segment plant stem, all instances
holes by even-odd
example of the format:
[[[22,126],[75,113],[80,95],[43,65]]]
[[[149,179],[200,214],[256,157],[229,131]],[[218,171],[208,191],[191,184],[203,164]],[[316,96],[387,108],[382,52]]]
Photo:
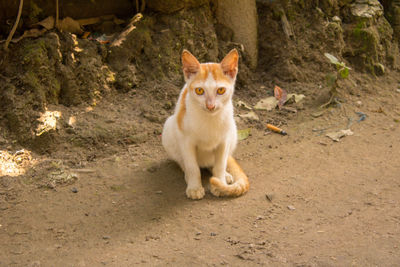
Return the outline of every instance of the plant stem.
[[[20,0],[20,2],[17,17],[16,21],[11,30],[8,36],[4,45],[4,48],[7,52],[8,50],[8,46],[16,30],[19,23],[22,11],[23,5],[23,0]]]

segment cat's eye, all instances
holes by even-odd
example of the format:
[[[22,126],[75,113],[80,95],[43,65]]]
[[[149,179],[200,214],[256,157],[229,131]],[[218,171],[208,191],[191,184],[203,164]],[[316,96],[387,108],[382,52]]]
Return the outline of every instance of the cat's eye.
[[[226,92],[226,88],[225,87],[221,87],[217,89],[217,94],[221,95],[225,93]]]
[[[204,89],[200,87],[196,87],[198,88],[195,88],[195,91],[197,95],[203,95],[204,93]]]

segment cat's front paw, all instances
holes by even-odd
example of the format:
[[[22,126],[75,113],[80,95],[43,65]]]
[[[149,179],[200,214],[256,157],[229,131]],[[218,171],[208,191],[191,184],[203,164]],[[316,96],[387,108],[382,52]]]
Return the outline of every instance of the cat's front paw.
[[[187,188],[186,190],[186,194],[188,198],[193,199],[202,199],[204,197],[205,193],[205,191],[203,187],[198,187],[196,188]]]

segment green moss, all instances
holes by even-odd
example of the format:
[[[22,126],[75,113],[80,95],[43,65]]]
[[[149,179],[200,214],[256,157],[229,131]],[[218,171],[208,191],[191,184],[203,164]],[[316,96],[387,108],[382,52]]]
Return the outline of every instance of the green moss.
[[[23,60],[23,64],[28,65],[32,65],[35,67],[39,67],[43,65],[48,61],[46,45],[45,41],[43,39],[39,39],[35,42],[31,42],[24,46],[23,50],[20,52],[24,53],[21,55]]]
[[[39,22],[39,18],[38,17],[42,14],[43,10],[32,0],[30,2],[29,18],[30,22],[31,23],[35,23]]]

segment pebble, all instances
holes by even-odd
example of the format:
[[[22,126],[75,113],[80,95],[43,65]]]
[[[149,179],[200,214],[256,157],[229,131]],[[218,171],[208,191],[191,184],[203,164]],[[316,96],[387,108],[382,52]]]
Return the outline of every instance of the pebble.
[[[217,234],[213,232],[212,233],[211,231],[210,236],[216,236]]]
[[[357,107],[361,107],[362,106],[362,102],[360,101],[356,101],[355,103]]]
[[[272,193],[268,193],[265,195],[267,200],[271,202],[272,202],[272,201],[274,198],[274,194]]]
[[[289,205],[286,207],[290,210],[295,210],[295,207],[291,205]]]
[[[73,193],[77,193],[78,191],[78,189],[74,187],[71,189],[72,194]]]

